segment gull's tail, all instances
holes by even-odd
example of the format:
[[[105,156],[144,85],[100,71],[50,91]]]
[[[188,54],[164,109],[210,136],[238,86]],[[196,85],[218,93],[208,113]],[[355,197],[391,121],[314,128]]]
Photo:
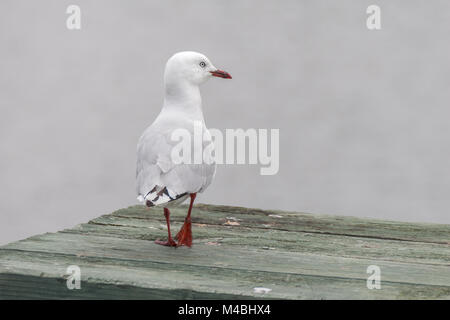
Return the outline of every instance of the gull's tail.
[[[151,207],[166,204],[166,206],[170,204],[170,206],[178,205],[185,200],[188,194],[186,193],[180,194],[176,194],[165,187],[156,186],[144,196],[140,194],[137,198],[138,201],[145,203],[146,206]]]

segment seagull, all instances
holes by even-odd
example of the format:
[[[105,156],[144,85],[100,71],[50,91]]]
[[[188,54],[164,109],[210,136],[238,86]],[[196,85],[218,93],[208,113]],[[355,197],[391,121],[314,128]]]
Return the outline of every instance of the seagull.
[[[196,52],[187,51],[174,54],[167,62],[165,67],[164,78],[165,95],[162,110],[155,120],[144,132],[138,141],[137,150],[137,163],[136,176],[138,200],[149,207],[162,206],[167,225],[168,237],[167,241],[155,240],[157,244],[174,247],[185,245],[185,246],[192,247],[191,214],[193,204],[198,192],[203,192],[210,184],[215,174],[216,166],[215,161],[206,161],[190,163],[180,163],[173,159],[172,151],[178,142],[173,139],[173,132],[181,129],[194,139],[194,127],[200,124],[205,137],[200,144],[192,143],[193,154],[201,152],[207,143],[212,144],[210,133],[206,127],[202,111],[201,98],[199,87],[204,82],[213,77],[228,79],[232,78],[230,74],[215,67],[205,55]],[[182,227],[175,237],[178,243],[172,238],[170,227],[170,208],[178,205],[185,201],[190,196],[190,202],[186,218]]]

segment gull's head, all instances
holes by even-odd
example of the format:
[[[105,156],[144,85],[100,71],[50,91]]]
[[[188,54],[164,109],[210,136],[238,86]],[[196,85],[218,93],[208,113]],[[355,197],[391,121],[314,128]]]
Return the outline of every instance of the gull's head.
[[[218,77],[228,79],[232,78],[230,74],[224,71],[217,69],[206,56],[200,53],[187,51],[174,54],[167,62],[165,70],[165,78],[166,82],[181,81],[187,81],[193,84],[198,85],[202,84],[211,77]]]

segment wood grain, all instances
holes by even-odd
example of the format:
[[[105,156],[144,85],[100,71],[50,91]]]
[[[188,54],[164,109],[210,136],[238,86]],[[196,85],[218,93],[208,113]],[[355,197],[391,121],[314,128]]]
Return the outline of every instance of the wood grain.
[[[196,205],[193,214],[194,244],[192,248],[169,248],[156,245],[153,240],[167,236],[162,209],[135,206],[120,210],[66,230],[36,236],[0,247],[0,299],[239,299],[262,298],[299,299],[450,299],[450,225],[408,223],[322,215],[209,205]],[[77,265],[81,268],[82,290],[67,290],[65,274],[68,265]],[[366,271],[371,264],[381,267],[381,289],[368,290],[366,283],[368,275]],[[172,210],[172,223],[174,231],[180,228],[186,211],[184,206]],[[273,289],[268,293],[255,293],[255,286]]]

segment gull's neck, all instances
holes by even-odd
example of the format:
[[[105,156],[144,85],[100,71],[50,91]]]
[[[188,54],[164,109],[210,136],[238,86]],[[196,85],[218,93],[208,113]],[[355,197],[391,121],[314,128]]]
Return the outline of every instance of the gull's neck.
[[[199,86],[191,83],[187,81],[180,80],[176,81],[166,81],[165,86],[165,95],[164,102],[163,111],[176,112],[182,113],[187,117],[196,120],[204,121],[202,110],[202,103]]]

